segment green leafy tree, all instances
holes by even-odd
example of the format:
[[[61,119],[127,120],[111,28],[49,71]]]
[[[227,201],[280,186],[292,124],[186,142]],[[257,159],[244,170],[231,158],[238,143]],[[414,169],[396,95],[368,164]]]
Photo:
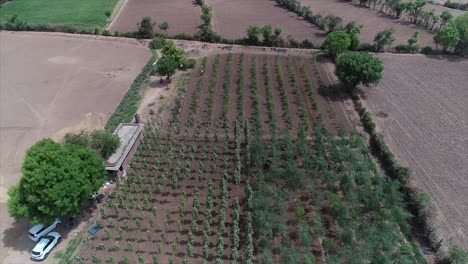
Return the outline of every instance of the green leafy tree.
[[[176,44],[172,41],[166,41],[165,45],[164,46],[161,51],[163,59],[165,57],[170,57],[174,59],[178,64],[183,60],[184,56],[184,51],[176,46]]]
[[[461,53],[459,55],[464,56],[466,48],[468,47],[468,13],[466,13],[462,15],[457,17],[453,22],[453,26],[458,30],[459,37],[459,41],[457,47],[457,51]]]
[[[419,31],[415,31],[411,38],[409,39],[408,40],[408,44],[411,46],[415,44],[418,40],[420,33]]]
[[[269,45],[271,43],[273,31],[271,25],[265,25],[261,30],[263,38],[263,40],[264,44]]]
[[[247,33],[247,37],[250,44],[258,44],[259,42],[259,36],[262,31],[258,26],[254,25],[249,25],[249,26],[246,31]]]
[[[345,26],[345,30],[347,34],[348,32],[351,42],[351,43],[349,47],[350,50],[356,50],[359,46],[360,42],[359,37],[360,32],[363,26],[364,25],[357,25],[354,21],[349,23]]]
[[[167,31],[169,28],[169,24],[165,21],[163,22],[159,25],[159,29],[165,31]]]
[[[101,158],[88,149],[73,144],[62,146],[50,139],[44,139],[29,148],[22,166],[22,170],[23,176],[18,184],[11,187],[8,192],[10,197],[8,201],[8,209],[10,214],[16,218],[26,218],[30,220],[34,223],[51,223],[55,217],[62,216],[70,217],[80,212],[82,208],[83,201],[87,200],[92,193],[97,191],[104,182],[106,172]]]
[[[153,28],[154,24],[151,20],[151,17],[147,16],[146,16],[142,18],[142,20],[136,25],[138,26],[138,30],[137,34],[139,38],[153,38],[154,34],[154,30]]]
[[[374,57],[370,54],[365,52],[348,52],[340,56],[336,64],[336,68],[335,72],[338,77],[343,83],[347,89],[353,90],[360,84],[367,86],[372,84],[376,84],[380,81],[382,77],[383,67],[382,63],[379,59]]]
[[[152,49],[156,50],[158,49],[162,49],[166,43],[166,40],[164,38],[160,37],[155,37],[149,44],[149,48]]]
[[[110,132],[103,130],[98,130],[90,133],[85,131],[81,131],[81,132],[77,134],[67,133],[64,138],[64,144],[71,144],[83,147],[86,147],[94,151],[100,155],[104,158],[106,158],[115,152],[120,145],[120,140],[118,136]]]
[[[278,37],[281,35],[282,31],[282,29],[278,27],[276,27],[274,31],[275,36]]]
[[[168,80],[174,74],[178,66],[178,64],[173,57],[163,57],[158,61],[157,65],[157,69],[156,70],[159,75],[163,76],[167,76]]]
[[[209,26],[211,25],[211,21],[212,15],[211,10],[208,6],[204,5],[202,7],[202,11],[201,18],[204,22],[204,25]]]
[[[95,131],[91,133],[91,149],[96,150],[101,156],[105,158],[109,156],[115,152],[120,145],[120,138],[116,135],[115,135],[110,132],[103,130],[99,131]]]
[[[453,14],[446,10],[445,11],[444,10],[440,16],[441,21],[440,28],[444,27],[446,25],[453,19]]]
[[[465,250],[453,242],[451,241],[449,245],[449,250],[448,255],[444,260],[442,263],[460,264],[467,263],[468,263],[468,251]]]
[[[445,27],[444,27],[435,35],[433,39],[437,46],[441,46],[443,52],[444,52],[448,51],[446,50],[457,45],[459,41],[459,32],[455,27],[451,26],[447,26]]]
[[[346,32],[342,31],[335,31],[328,34],[324,42],[324,46],[333,59],[335,59],[342,53],[346,51],[350,47],[351,41],[350,37],[349,36]]]
[[[387,45],[389,49],[390,47],[390,46],[395,40],[395,36],[394,38],[395,29],[393,28],[389,28],[391,29],[387,29],[378,33],[377,34],[374,39],[376,51],[382,51],[385,45]]]

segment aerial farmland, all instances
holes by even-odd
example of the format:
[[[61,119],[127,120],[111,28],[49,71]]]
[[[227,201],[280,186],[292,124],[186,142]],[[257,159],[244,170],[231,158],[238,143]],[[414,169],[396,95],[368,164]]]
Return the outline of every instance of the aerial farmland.
[[[0,2],[0,175],[1,263],[32,263],[41,258],[46,263],[362,263],[468,263],[467,163],[468,71],[467,50],[468,6],[464,2],[427,3],[423,0],[386,2],[374,1],[289,0],[99,1],[12,0]],[[141,134],[130,135],[118,129],[124,126],[139,126]],[[108,165],[120,154],[118,165]]]

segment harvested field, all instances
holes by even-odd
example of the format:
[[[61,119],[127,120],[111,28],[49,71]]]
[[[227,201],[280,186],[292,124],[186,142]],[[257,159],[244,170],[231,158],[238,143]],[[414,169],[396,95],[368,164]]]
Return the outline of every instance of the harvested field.
[[[439,213],[436,217],[436,225],[442,232],[441,236],[446,242],[450,237],[461,243],[464,247],[468,249],[468,151],[467,147],[468,139],[468,92],[467,88],[468,78],[468,60],[455,57],[429,57],[417,55],[388,55],[378,55],[384,62],[384,78],[376,88],[368,90],[365,102],[372,113],[378,126],[385,136],[387,143],[400,161],[411,168],[418,187],[431,194],[437,207]]]
[[[2,241],[0,263],[25,263],[34,244],[26,236],[25,227],[9,228],[13,221],[8,215],[5,205],[7,198],[7,189],[12,185],[17,183],[21,176],[20,168],[26,149],[39,140],[45,137],[59,138],[69,131],[77,132],[83,129],[91,129],[102,128],[132,82],[151,55],[149,51],[134,40],[50,33],[0,32],[0,60],[2,67],[0,73],[0,186],[1,235],[8,228],[8,234]],[[20,258],[18,254],[23,254]]]
[[[211,0],[207,2],[213,11],[213,21],[214,29],[223,37],[229,39],[233,39],[245,37],[247,27],[254,24],[259,26],[270,25],[274,28],[279,27],[283,30],[281,35],[285,38],[289,35],[299,40],[308,39],[312,41],[316,46],[320,46],[326,34],[318,28],[299,17],[294,13],[278,7],[275,1],[271,0],[219,0],[215,1]]]
[[[201,12],[201,8],[192,1],[184,0],[160,0],[156,1],[152,0],[128,0],[118,16],[114,20],[109,28],[113,31],[125,32],[137,30],[137,24],[145,16],[150,16],[157,25],[165,21],[169,24],[169,28],[166,33],[172,35],[183,33],[192,34],[196,33],[198,30],[198,26],[202,24],[200,17]],[[155,30],[159,27],[155,26]]]
[[[406,44],[408,39],[412,36],[415,31],[420,31],[419,40],[417,44],[420,46],[425,46],[427,45],[434,46],[433,39],[433,34],[429,31],[408,22],[402,19],[395,19],[389,16],[370,9],[366,7],[360,7],[358,3],[344,1],[326,0],[302,0],[303,5],[310,6],[313,14],[320,14],[325,15],[332,14],[343,18],[343,23],[345,24],[352,21],[363,25],[360,35],[361,42],[372,43],[376,34],[379,32],[392,27],[396,29],[394,46],[400,44]]]

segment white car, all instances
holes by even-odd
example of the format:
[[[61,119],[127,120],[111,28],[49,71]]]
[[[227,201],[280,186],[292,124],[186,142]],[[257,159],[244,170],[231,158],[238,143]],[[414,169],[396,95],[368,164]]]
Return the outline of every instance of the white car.
[[[46,259],[50,251],[59,243],[61,239],[61,235],[57,232],[51,232],[41,238],[32,251],[32,259],[39,260],[41,260]]]
[[[58,218],[56,218],[54,222],[54,223],[49,226],[46,226],[42,224],[39,224],[34,226],[29,230],[28,235],[29,238],[34,241],[38,241],[41,237],[49,233],[50,232],[61,223],[61,220]]]

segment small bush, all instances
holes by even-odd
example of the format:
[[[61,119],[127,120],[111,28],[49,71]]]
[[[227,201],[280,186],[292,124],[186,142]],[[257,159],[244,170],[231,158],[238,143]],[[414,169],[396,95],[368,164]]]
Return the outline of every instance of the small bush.
[[[305,215],[305,210],[302,206],[298,205],[297,207],[296,205],[295,212],[296,216],[301,217]]]
[[[91,148],[97,151],[101,156],[105,158],[109,156],[115,152],[120,145],[120,141],[119,137],[109,132],[105,131],[94,131],[91,135]]]
[[[175,35],[171,38],[176,39],[190,40],[194,40],[195,39],[194,36],[191,35],[186,33],[182,33]]]
[[[419,47],[418,46],[414,46],[406,44],[400,44],[395,47],[395,51],[399,53],[417,53],[419,49]]]
[[[307,39],[304,39],[300,44],[300,48],[309,49],[315,48],[315,47],[312,42]]]
[[[149,44],[149,48],[155,50],[163,48],[166,43],[166,40],[164,38],[160,37],[155,37]]]
[[[194,67],[196,64],[196,60],[192,58],[183,58],[180,64],[180,66],[179,68],[183,70],[191,68],[195,68]]]
[[[428,46],[426,46],[421,49],[421,53],[428,55],[433,53],[433,51],[432,47]]]
[[[357,51],[367,51],[371,52],[375,51],[375,46],[373,44],[367,43],[362,43],[357,49]]]
[[[64,144],[71,144],[79,146],[88,148],[99,154],[104,158],[108,157],[110,155],[116,151],[120,144],[120,140],[118,136],[114,135],[110,132],[106,131],[94,131],[90,133],[85,131],[81,131],[81,132],[77,134],[67,133],[64,138]]]

